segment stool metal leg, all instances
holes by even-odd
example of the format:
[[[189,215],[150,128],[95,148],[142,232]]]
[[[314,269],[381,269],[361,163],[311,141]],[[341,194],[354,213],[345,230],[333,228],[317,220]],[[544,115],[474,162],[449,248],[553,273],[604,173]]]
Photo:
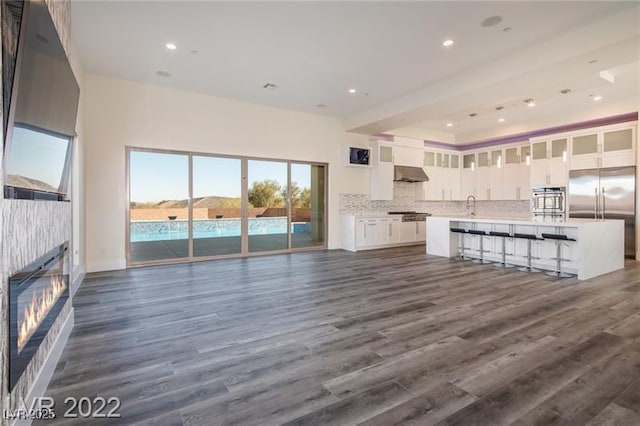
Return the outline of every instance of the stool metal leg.
[[[480,239],[480,258],[478,259],[473,260],[474,263],[487,264],[492,262],[490,262],[485,260],[484,257],[484,250],[483,243],[484,235],[479,235]]]
[[[574,276],[572,275],[561,271],[562,253],[562,243],[560,240],[556,240],[556,272],[547,272],[547,276],[548,275],[561,278],[568,278]]]
[[[532,246],[532,241],[533,240],[529,239],[527,241],[528,245],[527,258],[527,266],[518,269],[519,271],[528,272],[534,273],[541,272],[540,270],[536,269],[531,266],[532,255],[531,244]]]
[[[514,266],[515,265],[510,265],[506,263],[506,237],[501,237],[502,239],[502,260],[501,262],[494,265],[495,266],[501,268],[513,268]]]

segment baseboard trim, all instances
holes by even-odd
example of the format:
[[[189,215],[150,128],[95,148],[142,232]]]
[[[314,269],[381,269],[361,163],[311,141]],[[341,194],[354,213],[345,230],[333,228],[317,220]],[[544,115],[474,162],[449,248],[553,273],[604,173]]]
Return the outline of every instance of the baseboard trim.
[[[64,348],[74,326],[74,309],[72,308],[55,341],[33,384],[25,401],[33,401],[33,399],[44,396],[49,383],[52,377]],[[30,420],[17,420],[11,425],[16,426],[29,426],[33,422]]]
[[[117,259],[115,260],[110,260],[90,262],[87,263],[87,273],[108,271],[121,270],[126,269],[126,259]]]
[[[74,271],[73,275],[74,277],[71,283],[70,287],[71,299],[73,297],[81,285],[86,275],[86,271],[84,266],[77,266]]]

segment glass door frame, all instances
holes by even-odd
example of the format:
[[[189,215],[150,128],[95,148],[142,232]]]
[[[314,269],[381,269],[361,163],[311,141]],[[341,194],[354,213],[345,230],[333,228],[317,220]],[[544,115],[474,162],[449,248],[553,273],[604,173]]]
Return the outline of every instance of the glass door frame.
[[[236,155],[208,153],[204,152],[138,147],[126,145],[125,150],[125,191],[126,195],[125,216],[125,252],[127,268],[136,267],[184,263],[232,258],[241,258],[277,254],[324,250],[328,249],[328,201],[329,183],[328,178],[329,164],[322,162]],[[144,152],[164,154],[186,155],[188,159],[188,257],[137,262],[131,262],[131,233],[130,208],[131,204],[130,171],[130,152]],[[193,257],[193,160],[193,156],[235,159],[241,161],[241,252],[232,254]],[[249,252],[248,227],[248,192],[249,188],[248,175],[248,160],[281,162],[287,164],[287,196],[285,200],[285,204],[287,211],[287,249]],[[292,236],[291,169],[292,164],[324,166],[323,225],[324,240],[322,245],[294,248],[292,246]]]

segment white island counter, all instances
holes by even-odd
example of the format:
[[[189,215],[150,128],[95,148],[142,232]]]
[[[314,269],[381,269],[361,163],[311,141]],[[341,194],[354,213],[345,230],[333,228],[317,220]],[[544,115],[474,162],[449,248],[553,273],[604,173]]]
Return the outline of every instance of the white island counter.
[[[511,235],[515,233],[534,234],[541,238],[542,233],[555,234],[562,234],[577,241],[567,241],[562,243],[562,271],[577,275],[578,279],[586,279],[624,268],[624,221],[618,220],[595,221],[591,220],[572,219],[566,222],[538,222],[523,220],[453,217],[427,217],[426,248],[427,254],[448,257],[458,256],[459,234],[450,231],[451,227],[477,230],[507,232]],[[534,241],[532,245],[532,267],[553,272],[556,268],[556,240],[545,239]],[[526,265],[527,240],[519,238],[506,238],[507,264],[522,266]],[[498,237],[484,236],[484,259],[499,262],[502,256],[502,239]],[[470,257],[479,258],[479,236],[464,234],[465,252]]]

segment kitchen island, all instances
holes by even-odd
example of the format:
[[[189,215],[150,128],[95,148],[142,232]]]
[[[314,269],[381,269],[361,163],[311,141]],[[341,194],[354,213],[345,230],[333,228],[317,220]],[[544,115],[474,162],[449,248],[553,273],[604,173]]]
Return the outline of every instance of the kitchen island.
[[[498,218],[428,217],[426,227],[427,238],[426,245],[427,254],[446,257],[455,257],[459,255],[459,235],[464,239],[465,255],[474,258],[480,258],[480,238],[483,238],[484,259],[493,262],[500,262],[502,258],[502,239],[499,237],[452,233],[450,227],[472,230],[507,232],[511,235],[515,233],[535,234],[539,239],[532,242],[532,267],[547,271],[556,271],[556,240],[542,239],[542,233],[555,234],[562,234],[576,241],[562,241],[562,271],[577,275],[578,279],[583,280],[624,268],[624,221],[618,220],[595,221],[588,219],[574,219],[564,222],[538,222],[525,220]],[[520,238],[506,238],[506,262],[511,265],[524,266],[527,262],[527,240]]]

